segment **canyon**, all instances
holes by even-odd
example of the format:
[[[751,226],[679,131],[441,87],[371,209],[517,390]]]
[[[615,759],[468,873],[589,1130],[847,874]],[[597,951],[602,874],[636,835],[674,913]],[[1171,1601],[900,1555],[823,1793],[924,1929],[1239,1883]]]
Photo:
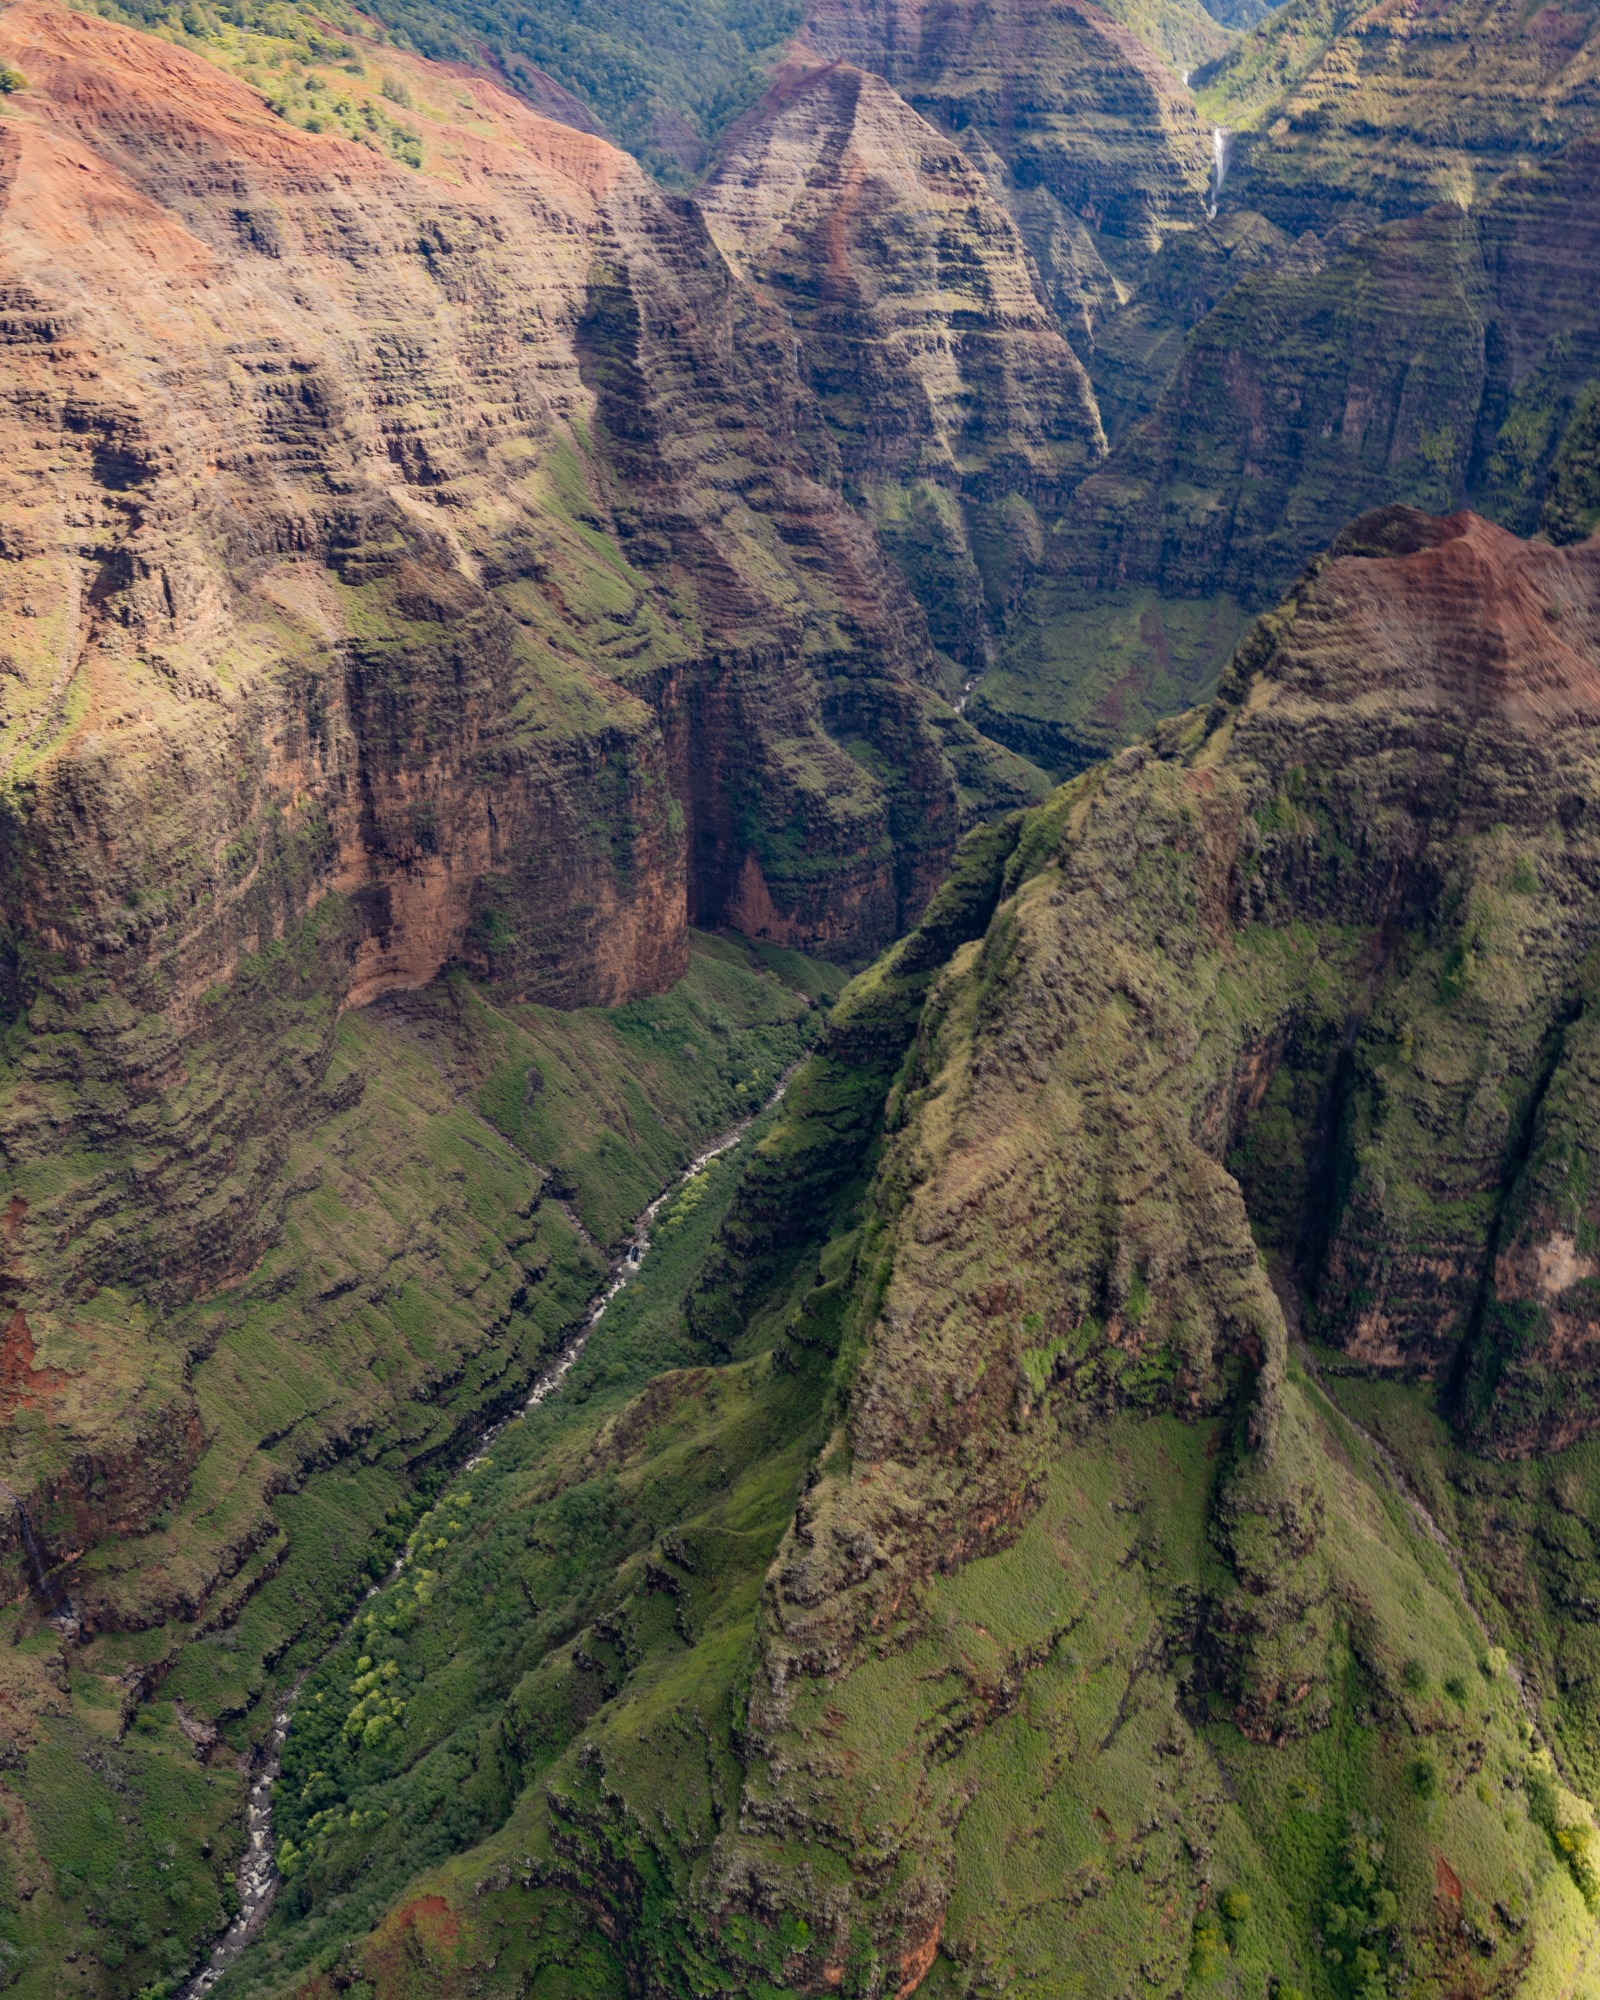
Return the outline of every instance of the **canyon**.
[[[432,142],[452,177],[434,181],[345,141],[294,132],[195,58],[72,14],[12,9],[6,55],[27,68],[29,113],[3,132],[10,156],[7,751],[8,1001],[18,1034],[8,1095],[10,1345],[17,1400],[36,1406],[34,1348],[107,1284],[134,1282],[164,1307],[249,1271],[276,1230],[275,1199],[295,1132],[326,1109],[331,1040],[341,1013],[460,965],[517,1002],[611,1005],[682,977],[689,921],[850,954],[886,941],[929,892],[958,826],[957,781],[939,732],[977,742],[938,701],[927,639],[895,575],[833,491],[804,472],[817,423],[757,304],[734,289],[694,219],[665,207],[626,158],[476,85]],[[165,1426],[180,1478],[197,1445],[179,1399],[96,1445],[97,1480]],[[514,325],[553,328],[531,350]],[[143,1464],[145,1513],[161,1503]]]
[[[1592,21],[1582,10],[1065,0],[571,10],[12,1],[0,10],[0,1215],[0,1990],[146,2000],[182,1993],[236,1910],[242,1841],[270,1824],[280,1875],[212,1988],[220,2000],[427,1995],[1229,1995],[1234,2000],[1557,2000],[1600,1979],[1600,1267],[1593,1034],[1600,623]]]
[[[1594,549],[1531,545],[1476,517],[1390,508],[1356,522],[1240,651],[1215,697],[1028,811],[972,833],[918,928],[848,990],[751,1161],[683,1304],[691,1354],[610,1413],[572,1408],[439,1502],[409,1556],[440,1570],[422,1615],[407,1570],[310,1686],[327,1713],[289,1746],[290,1897],[304,1914],[257,1967],[255,1991],[287,1990],[342,1935],[341,1975],[398,1991],[408,1965],[444,1993],[568,1979],[584,1991],[967,1990],[1205,1990],[1293,1984],[1380,1990],[1448,1992],[1481,1975],[1515,1991],[1583,1991],[1595,1943],[1583,1885],[1596,1740],[1580,1610],[1547,1568],[1526,1580],[1562,1619],[1563,1667],[1522,1686],[1486,1639],[1408,1484],[1321,1385],[1356,1381],[1391,1421],[1436,1396],[1464,1439],[1460,1495],[1494,1491],[1495,1466],[1559,1465],[1568,1518],[1590,1518],[1594,1487],[1587,992],[1600,634]],[[408,1821],[449,1769],[496,1808],[462,1857],[426,1867]],[[365,1673],[403,1689],[420,1738],[398,1758],[351,1747],[342,1714]],[[396,1866],[411,1888],[365,1936],[340,1923],[342,1897]],[[556,1530],[601,1512],[621,1539],[580,1583]],[[487,1708],[448,1694],[465,1651],[497,1693]],[[1531,1605],[1509,1594],[1492,1614],[1532,1640]]]

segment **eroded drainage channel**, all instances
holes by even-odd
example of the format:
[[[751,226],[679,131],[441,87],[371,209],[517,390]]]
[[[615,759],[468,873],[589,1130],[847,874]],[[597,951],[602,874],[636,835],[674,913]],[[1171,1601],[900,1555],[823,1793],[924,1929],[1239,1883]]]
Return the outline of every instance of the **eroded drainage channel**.
[[[235,1963],[264,1926],[280,1885],[271,1801],[296,1700],[313,1668],[342,1642],[368,1602],[400,1574],[408,1558],[403,1554],[384,1578],[370,1588],[335,1633],[320,1657],[300,1672],[276,1712],[267,1751],[249,1787],[246,1809],[247,1842],[237,1879],[240,1908],[214,1946],[206,1962],[181,1989],[178,2000],[201,2000]],[[628,1243],[574,1334],[535,1381],[520,1410],[485,1427],[461,1472],[475,1470],[498,1435],[524,1414],[540,1406],[559,1390],[611,1303],[637,1273],[650,1249],[652,1228],[666,1202],[713,1161],[739,1144],[757,1118],[782,1098],[792,1072],[786,1072],[760,1111],[736,1125],[700,1153],[640,1214]]]

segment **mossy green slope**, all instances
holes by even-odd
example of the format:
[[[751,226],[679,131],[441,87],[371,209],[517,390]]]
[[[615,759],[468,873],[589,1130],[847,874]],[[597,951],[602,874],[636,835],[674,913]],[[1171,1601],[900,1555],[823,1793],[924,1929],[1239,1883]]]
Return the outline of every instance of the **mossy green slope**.
[[[164,1492],[158,1474],[146,1518],[35,1522],[53,1553],[72,1532],[88,1542],[54,1576],[88,1629],[76,1647],[40,1618],[41,1597],[11,1606],[5,1678],[5,1799],[15,1860],[1,1892],[18,1993],[53,1993],[69,1949],[82,1992],[129,1993],[186,1967],[230,1897],[244,1778],[235,1754],[261,1735],[278,1692],[322,1649],[353,1600],[386,1565],[431,1491],[486,1422],[509,1407],[583,1312],[633,1218],[703,1141],[756,1109],[805,1044],[813,1008],[839,977],[790,954],[701,937],[679,988],[609,1012],[498,1005],[463,979],[341,1020],[334,1034],[325,1109],[291,1148],[279,1237],[247,1280],[170,1312],[158,1327],[132,1291],[97,1296],[95,1352],[65,1336],[38,1345],[40,1370],[121,1367],[148,1401],[151,1352],[172,1357],[172,1393],[192,1400],[198,1456],[191,1476]],[[9,1437],[14,1454],[30,1442],[26,1411]]]

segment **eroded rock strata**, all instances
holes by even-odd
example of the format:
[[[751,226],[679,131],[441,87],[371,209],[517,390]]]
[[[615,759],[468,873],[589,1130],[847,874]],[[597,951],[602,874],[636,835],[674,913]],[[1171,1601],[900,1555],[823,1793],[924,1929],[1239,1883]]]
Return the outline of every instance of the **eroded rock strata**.
[[[1471,207],[1509,170],[1552,157],[1596,120],[1599,54],[1593,16],[1586,8],[1525,10],[1496,0],[1463,0],[1439,9],[1325,5],[1319,0],[1292,0],[1195,79],[1207,110],[1226,126],[1251,128],[1235,149],[1235,200],[1262,211],[1292,233],[1352,222],[1368,225],[1447,200]]]
[[[1591,1169],[1577,1105],[1592,1102],[1587,1004],[1600,700],[1600,551],[1532,547],[1468,515],[1442,521],[1394,509],[1356,524],[1307,583],[1242,649],[1210,714],[1063,793],[1027,882],[929,1001],[879,1197],[893,1214],[873,1316],[835,1449],[805,1496],[773,1576],[752,1723],[767,1752],[745,1808],[752,1822],[815,1838],[835,1799],[862,1799],[824,1712],[856,1713],[845,1687],[883,1675],[887,1634],[939,1651],[912,1607],[940,1574],[1010,1545],[1057,1475],[1035,1409],[1147,1400],[1198,1416],[1245,1364],[1247,1446],[1217,1493],[1212,1531],[1245,1596],[1213,1598],[1195,1648],[1247,1734],[1297,1734],[1325,1720],[1324,1651],[1340,1590],[1368,1586],[1322,1543],[1316,1478],[1284,1388],[1285,1331],[1256,1244],[1280,1253],[1289,1290],[1307,1286],[1316,1330],[1357,1365],[1430,1377],[1491,1449],[1523,1453],[1587,1434],[1600,1416],[1592,1374]],[[931,1883],[959,1880],[959,1841],[945,1845],[930,1741],[928,1792],[888,1810],[879,1836],[920,1856],[886,1893],[907,1959],[938,1929]],[[1243,1518],[1274,1519],[1278,1557],[1249,1554]]]
[[[770,291],[797,329],[803,366],[838,443],[846,475],[924,602],[936,640],[967,667],[982,666],[1040,546],[1042,527],[1105,450],[1093,394],[1080,363],[1035,294],[1025,249],[1012,221],[952,142],[916,115],[881,79],[837,62],[809,69],[793,64],[759,106],[731,129],[697,198],[713,235],[736,269]]]
[[[1125,666],[1133,689],[1203,683],[1220,663],[1211,628],[1263,607],[1355,508],[1395,499],[1442,509],[1466,501],[1523,534],[1548,523],[1567,538],[1586,529],[1586,474],[1569,483],[1568,526],[1555,495],[1567,465],[1580,463],[1597,357],[1589,292],[1600,206],[1596,140],[1582,137],[1551,163],[1508,175],[1474,209],[1443,204],[1354,239],[1323,241],[1309,234],[1273,253],[1199,320],[1155,406],[1073,494],[994,679],[975,709],[983,724],[1062,771],[1113,744],[1127,721],[1116,691]],[[1104,643],[1107,631],[1145,618],[1155,636],[1131,662]]]
[[[1140,37],[1095,6],[1074,0],[991,8],[872,7],[845,2],[811,7],[799,43],[804,51],[848,61],[885,77],[921,115],[953,136],[1010,207],[1038,266],[1048,299],[1071,338],[1087,343],[1099,318],[1120,302],[1118,288],[1157,246],[1169,218],[1199,219],[1210,174],[1210,140],[1179,77]]]
[[[306,28],[298,82],[259,70],[255,17],[182,27],[258,87],[128,28],[21,0],[1,17],[0,326],[0,843],[6,1069],[0,1090],[0,1564],[19,1597],[0,1665],[0,1976],[49,1981],[62,1937],[97,1996],[159,1990],[218,1921],[250,1732],[304,1666],[277,1814],[285,1892],[240,1993],[968,1996],[1205,1991],[1360,2000],[1585,1992],[1600,1882],[1592,1551],[1600,1330],[1594,1044],[1600,627],[1590,28],[1574,16],[1285,9],[1209,82],[1262,126],[1217,194],[1208,124],[1159,58],[1220,45],[1182,6],[819,7],[692,201],[664,195],[547,78],[512,76],[556,124],[472,73]],[[732,1161],[667,1207],[644,1315],[595,1342],[570,1398],[446,1479],[580,1317],[641,1206],[811,1045],[828,975],[694,924],[859,961],[913,927],[848,990],[734,1193]],[[1023,812],[1038,783],[939,699],[1001,649],[971,712],[1056,771],[1077,771],[1224,674],[1217,696]],[[1399,496],[1445,509],[1466,493],[1513,527],[1386,506],[1345,529],[1235,651],[1243,627],[1354,507]],[[706,133],[636,91],[647,154],[698,171]],[[1459,1559],[1340,1408],[1382,1420]]]
[[[10,1025],[2,1133],[11,1182],[6,1355],[19,1408],[54,1335],[104,1356],[9,1433],[4,1477],[20,1497],[104,1531],[181,1493],[200,1446],[181,1351],[162,1350],[162,1317],[252,1267],[280,1228],[297,1137],[359,1096],[361,1079],[330,1067],[342,1012],[462,969],[513,1003],[613,1004],[681,977],[688,921],[851,955],[886,941],[924,901],[997,759],[935,699],[926,627],[897,573],[837,489],[837,461],[780,319],[731,274],[692,206],[665,197],[605,141],[539,119],[494,85],[384,57],[434,111],[424,171],[342,137],[299,130],[196,55],[93,17],[19,4],[0,19],[0,53],[28,82],[0,127],[5,365],[0,597],[4,604],[4,988]],[[138,1301],[140,1361],[112,1366],[105,1288]]]

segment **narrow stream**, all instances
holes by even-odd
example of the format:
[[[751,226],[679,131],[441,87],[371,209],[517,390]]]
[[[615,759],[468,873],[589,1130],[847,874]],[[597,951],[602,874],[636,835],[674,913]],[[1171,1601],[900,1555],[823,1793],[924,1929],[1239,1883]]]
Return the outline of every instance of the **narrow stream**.
[[[369,1589],[334,1634],[317,1660],[306,1667],[291,1685],[275,1714],[266,1752],[250,1784],[246,1807],[247,1846],[236,1877],[240,1908],[213,1947],[206,1964],[183,1985],[177,2000],[201,2000],[232,1966],[264,1926],[279,1887],[271,1801],[296,1700],[313,1667],[342,1641],[367,1603],[402,1571],[407,1557],[402,1554],[385,1577]],[[664,1204],[712,1161],[737,1145],[758,1117],[781,1099],[793,1071],[786,1072],[760,1110],[740,1122],[702,1151],[639,1215],[628,1243],[577,1329],[532,1386],[521,1409],[485,1427],[461,1472],[475,1470],[496,1438],[525,1412],[535,1409],[558,1391],[611,1303],[637,1273],[650,1249],[652,1228]]]

